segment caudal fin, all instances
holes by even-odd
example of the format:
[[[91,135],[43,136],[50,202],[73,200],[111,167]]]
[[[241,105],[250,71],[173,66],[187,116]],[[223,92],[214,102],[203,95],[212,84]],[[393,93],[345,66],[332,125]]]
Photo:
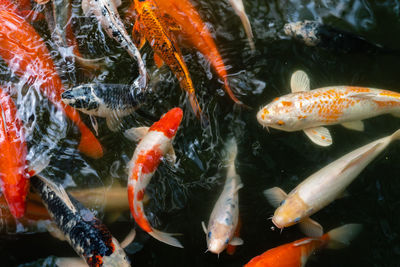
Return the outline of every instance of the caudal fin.
[[[182,248],[184,248],[183,247],[179,241],[175,238],[171,236],[174,234],[162,232],[153,228],[152,227],[152,231],[147,233],[156,239],[162,242],[175,247]]]
[[[398,130],[394,132],[391,136],[391,139],[392,141],[400,139],[400,129],[398,129]]]
[[[251,50],[255,51],[255,47],[253,39],[253,34],[252,30],[251,25],[247,16],[246,13],[243,12],[238,14],[240,18],[246,33],[249,43]]]
[[[339,249],[348,246],[353,239],[359,234],[362,229],[362,225],[360,224],[347,224],[340,227],[334,229],[328,232],[327,235],[329,239],[328,243],[327,248],[335,249]]]
[[[97,138],[94,135],[82,122],[80,126],[79,124],[79,128],[81,133],[81,139],[78,148],[81,152],[90,157],[97,159],[102,157],[103,155],[103,150],[101,145]]]

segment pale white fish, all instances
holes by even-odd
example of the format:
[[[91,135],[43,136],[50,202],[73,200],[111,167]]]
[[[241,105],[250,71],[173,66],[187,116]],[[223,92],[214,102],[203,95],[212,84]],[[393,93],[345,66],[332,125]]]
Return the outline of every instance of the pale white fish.
[[[105,0],[82,0],[82,8],[85,14],[87,15],[91,13],[95,15],[97,19],[100,23],[102,27],[110,37],[117,41],[128,53],[131,57],[136,59],[139,69],[139,76],[136,80],[138,85],[140,89],[144,90],[147,85],[147,72],[142,58],[138,49],[132,41],[123,24],[118,12],[117,8],[121,3],[121,1]]]
[[[242,0],[229,0],[230,3],[233,8],[240,19],[242,23],[246,33],[249,43],[250,46],[252,50],[255,50],[255,47],[253,39],[254,38],[250,22],[246,13],[245,14],[245,9]]]
[[[365,126],[361,120],[388,113],[397,116],[400,114],[400,93],[386,90],[365,87],[349,86],[333,86],[314,89],[310,91],[310,81],[306,73],[302,71],[296,71],[291,78],[291,87],[292,93],[276,98],[270,103],[263,107],[257,114],[257,120],[261,125],[289,132],[303,130],[306,135],[316,144],[322,146],[328,146],[332,144],[332,138],[328,129],[322,126],[329,125],[340,124],[349,129],[363,131]]]
[[[235,139],[233,138],[227,142],[226,146],[227,160],[226,159],[227,167],[227,176],[223,190],[216,203],[211,214],[208,224],[208,228],[206,228],[204,222],[201,223],[206,236],[208,251],[218,254],[222,252],[229,244],[235,246],[243,244],[243,240],[237,237],[234,237],[234,233],[238,224],[239,214],[239,201],[238,190],[243,187],[240,178],[235,169],[235,161],[237,153],[237,145]]]
[[[321,169],[307,178],[287,195],[282,189],[275,187],[264,191],[265,196],[271,204],[277,208],[272,219],[273,223],[279,228],[287,227],[299,223],[304,233],[310,236],[321,236],[323,232],[322,226],[308,217],[323,208],[342,195],[345,189],[373,159],[377,157],[391,142],[400,138],[400,130],[389,136],[379,139],[353,151],[345,155]]]

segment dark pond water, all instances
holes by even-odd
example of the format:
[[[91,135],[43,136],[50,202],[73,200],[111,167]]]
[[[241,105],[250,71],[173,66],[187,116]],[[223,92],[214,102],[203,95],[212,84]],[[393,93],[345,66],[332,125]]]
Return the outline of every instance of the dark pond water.
[[[307,19],[318,20],[330,25],[361,35],[373,43],[378,43],[394,50],[400,50],[400,1],[264,1],[258,0],[246,1],[245,5],[255,36],[256,51],[252,52],[248,46],[240,21],[226,1],[201,0],[196,5],[203,18],[210,23],[220,52],[229,68],[231,84],[239,98],[253,109],[239,108],[224,94],[220,83],[199,54],[194,49],[182,48],[201,104],[210,119],[210,128],[203,129],[192,113],[173,75],[167,67],[157,70],[152,67],[152,59],[147,67],[152,73],[153,94],[142,108],[147,114],[129,116],[123,122],[124,128],[147,125],[171,108],[177,106],[184,108],[185,116],[174,143],[178,160],[176,166],[160,165],[147,190],[151,200],[145,210],[157,229],[182,233],[180,240],[186,248],[177,249],[159,242],[140,230],[131,251],[130,257],[133,266],[241,266],[257,255],[273,247],[299,239],[303,236],[295,226],[281,232],[271,230],[272,223],[269,219],[274,210],[263,197],[263,190],[277,185],[288,192],[308,176],[344,154],[373,140],[390,134],[400,127],[399,119],[388,115],[366,120],[364,132],[351,131],[339,126],[329,127],[335,142],[330,148],[315,147],[301,132],[287,133],[272,129],[269,133],[257,123],[255,115],[260,107],[278,96],[289,93],[289,78],[295,70],[302,69],[309,74],[312,88],[334,85],[357,85],[400,91],[399,53],[368,53],[361,51],[349,53],[308,47],[285,36],[282,31],[284,23]],[[395,142],[363,171],[348,189],[349,196],[336,201],[313,216],[328,230],[347,223],[362,223],[365,229],[347,248],[340,250],[324,250],[311,257],[306,266],[400,266],[400,202],[399,198],[400,182],[400,144]],[[68,188],[88,188],[114,184],[126,185],[127,175],[125,167],[132,155],[136,144],[125,139],[122,134],[109,131],[104,120],[99,119],[99,138],[107,151],[102,159],[94,160],[81,155],[76,149],[78,134],[70,122],[64,121],[60,120],[48,135],[42,134],[48,127],[37,125],[38,132],[29,139],[29,145],[40,153],[48,152],[54,154],[46,173]],[[245,187],[240,190],[240,212],[243,225],[241,233],[244,243],[233,256],[204,253],[207,244],[199,222],[207,221],[224,183],[225,175],[222,159],[223,142],[233,135],[238,140],[239,152],[235,165]],[[114,41],[103,35],[92,19],[77,19],[83,25],[78,39],[91,58],[106,56],[106,69],[88,74],[78,68],[64,78],[66,85],[90,82],[129,83],[137,76],[136,66],[126,53],[117,47]],[[1,266],[13,266],[53,255],[58,257],[77,256],[68,244],[57,240],[46,233],[23,235],[3,235],[0,244]],[[114,222],[107,226],[120,241],[135,224],[127,210]],[[1,82],[16,82],[22,88],[25,83],[9,72],[6,63],[0,62]],[[43,21],[34,25],[46,40],[50,37]],[[99,199],[98,216],[108,221]],[[46,116],[42,125],[53,125]],[[148,58],[152,51],[146,47],[144,51]],[[82,115],[89,126],[89,117]],[[50,145],[42,147],[42,142],[47,141]],[[55,138],[44,138],[49,135]]]

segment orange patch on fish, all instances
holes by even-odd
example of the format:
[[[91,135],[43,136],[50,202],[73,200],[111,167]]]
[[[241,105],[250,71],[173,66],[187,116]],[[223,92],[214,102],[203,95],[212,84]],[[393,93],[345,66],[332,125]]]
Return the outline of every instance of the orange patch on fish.
[[[136,222],[143,230],[147,232],[151,232],[152,230],[151,226],[147,220],[140,205],[136,205],[136,207],[133,206],[133,203],[137,203],[135,202],[137,201],[134,202],[134,186],[130,185],[128,185],[128,200],[130,204],[130,210]]]

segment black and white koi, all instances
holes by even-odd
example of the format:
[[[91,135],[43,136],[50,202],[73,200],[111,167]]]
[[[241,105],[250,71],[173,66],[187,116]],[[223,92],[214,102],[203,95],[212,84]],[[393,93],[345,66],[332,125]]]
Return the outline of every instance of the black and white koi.
[[[128,85],[116,84],[84,84],[72,88],[62,93],[62,99],[64,103],[82,112],[91,116],[96,116],[106,118],[107,125],[109,129],[114,131],[118,129],[119,118],[126,116],[134,112],[144,100],[145,97],[143,92],[129,87]]]
[[[147,72],[142,58],[138,49],[132,41],[128,34],[120,17],[117,8],[121,2],[117,3],[112,0],[82,0],[82,8],[85,14],[87,15],[91,13],[95,15],[97,19],[100,23],[102,27],[110,37],[117,41],[128,53],[131,57],[136,59],[139,69],[139,77],[137,78],[139,87],[142,91],[146,88],[147,84]]]
[[[202,226],[206,236],[208,250],[216,254],[221,253],[228,245],[233,245],[235,246],[243,244],[243,240],[238,237],[233,237],[238,224],[239,214],[239,201],[238,190],[243,187],[241,180],[235,169],[235,161],[237,153],[237,145],[235,139],[233,138],[226,143],[227,161],[227,175],[224,188],[213,209],[208,224],[208,229],[202,221]]]
[[[79,256],[83,258],[89,266],[131,266],[124,251],[116,239],[112,235],[103,223],[95,217],[93,213],[72,197],[61,187],[41,176],[35,176],[31,178],[31,183],[35,189],[40,195],[51,217],[68,242],[73,248]]]

